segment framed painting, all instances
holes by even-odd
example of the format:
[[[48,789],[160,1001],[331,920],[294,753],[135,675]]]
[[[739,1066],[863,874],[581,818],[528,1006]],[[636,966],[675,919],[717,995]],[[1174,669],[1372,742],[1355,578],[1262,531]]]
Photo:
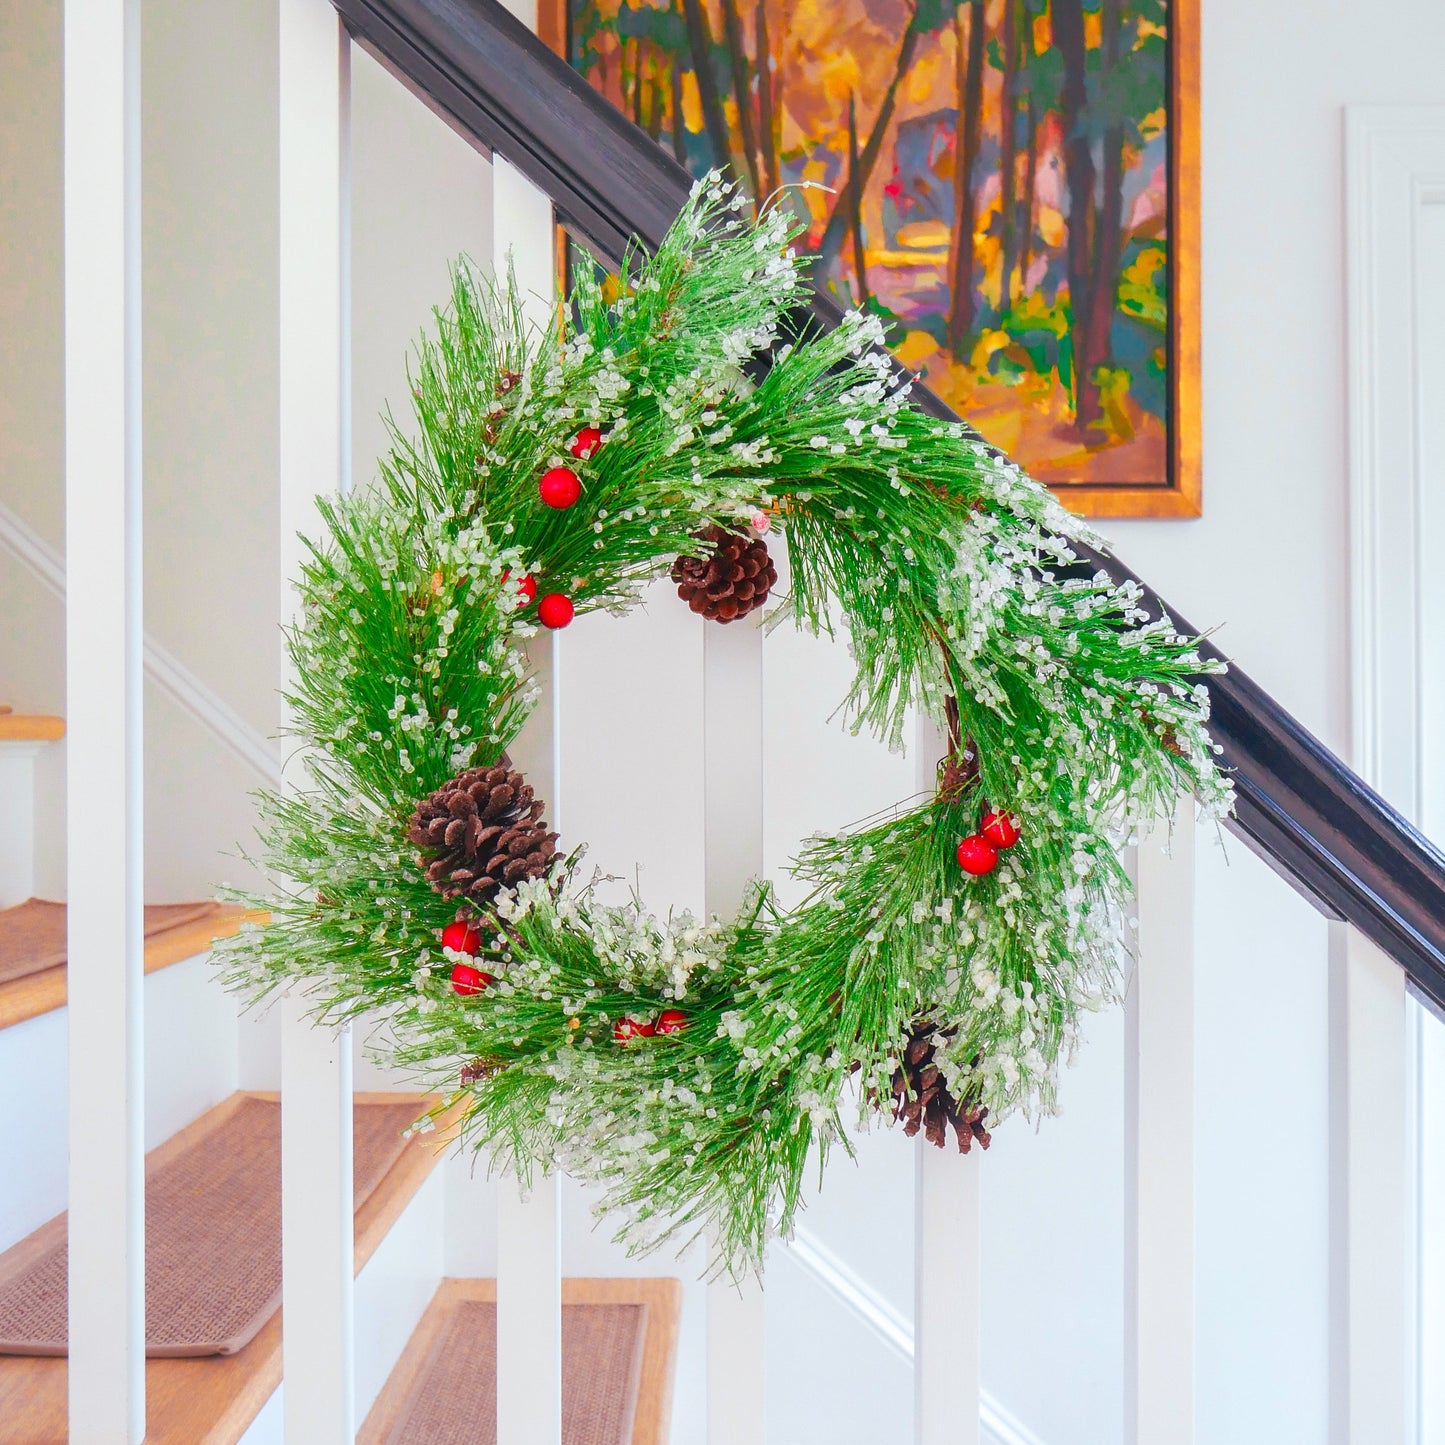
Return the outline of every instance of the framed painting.
[[[900,360],[1073,509],[1087,516],[1184,517],[1200,515],[1198,0],[543,0],[540,31],[568,61],[696,175],[721,165],[758,201],[794,206],[827,285],[843,299],[877,313]]]

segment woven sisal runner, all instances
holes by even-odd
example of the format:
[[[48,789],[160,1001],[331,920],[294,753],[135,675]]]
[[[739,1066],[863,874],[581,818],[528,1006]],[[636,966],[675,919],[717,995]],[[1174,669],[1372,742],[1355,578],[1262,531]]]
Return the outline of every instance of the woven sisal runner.
[[[67,955],[67,911],[64,903],[33,898],[23,903],[0,911],[0,985],[65,963]],[[144,933],[147,938],[153,938],[170,930],[222,911],[221,905],[211,902],[147,905],[144,910]]]
[[[233,1354],[249,1342],[280,1304],[280,1106],[276,1101],[239,1094],[214,1111],[214,1122],[175,1150],[164,1147],[147,1159],[145,1257],[148,1356]],[[61,1214],[0,1258],[0,1354],[59,1355],[66,1354],[67,1260],[66,1216]],[[422,1112],[415,1095],[394,1103],[357,1102],[354,1111],[354,1189],[358,1207],[379,1184],[406,1145],[402,1133]]]
[[[408,1389],[386,1433],[375,1438],[386,1445],[496,1445],[497,1323],[495,1303],[458,1299],[447,1306],[450,1317],[437,1334],[426,1361]],[[648,1311],[645,1304],[566,1304],[562,1310],[562,1445],[631,1445]]]

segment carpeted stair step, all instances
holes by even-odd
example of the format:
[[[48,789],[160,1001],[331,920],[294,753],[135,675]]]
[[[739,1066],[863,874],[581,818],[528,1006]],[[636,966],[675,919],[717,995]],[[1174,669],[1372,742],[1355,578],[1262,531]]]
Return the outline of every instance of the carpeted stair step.
[[[664,1445],[668,1438],[682,1288],[677,1279],[569,1279],[562,1281],[562,1445]],[[495,1280],[446,1279],[441,1284],[357,1437],[360,1445],[496,1445],[497,1325]]]
[[[280,1261],[280,1121],[277,1095],[237,1093],[147,1155],[147,1389],[149,1445],[237,1441],[281,1380]],[[59,1216],[0,1257],[0,1441],[5,1445],[42,1445],[66,1439],[65,1217]],[[355,1265],[359,1272],[440,1157],[435,1136],[403,1138],[401,1132],[433,1102],[416,1094],[359,1094],[354,1109]]]
[[[55,716],[14,713],[9,707],[0,707],[0,741],[31,742],[45,742],[58,740],[64,736],[65,724],[62,718]]]
[[[66,1000],[66,904],[34,898],[0,911],[0,1030],[64,1005]],[[207,951],[215,939],[233,934],[249,919],[260,919],[264,916],[211,901],[146,905],[144,970],[147,974]]]

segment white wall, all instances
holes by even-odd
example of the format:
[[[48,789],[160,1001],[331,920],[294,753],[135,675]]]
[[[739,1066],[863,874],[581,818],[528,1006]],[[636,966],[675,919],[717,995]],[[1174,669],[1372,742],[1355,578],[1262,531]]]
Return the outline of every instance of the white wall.
[[[1444,99],[1445,9],[1434,0],[1388,0],[1363,8],[1335,2],[1311,7],[1306,21],[1291,7],[1213,0],[1202,8],[1203,329],[1204,517],[1190,522],[1109,524],[1118,552],[1199,626],[1219,626],[1219,644],[1329,745],[1348,754],[1349,684],[1345,397],[1342,107],[1348,103],[1420,103]],[[1324,924],[1237,843],[1229,845],[1227,866],[1203,847],[1199,906],[1198,1183],[1199,1438],[1204,1445],[1326,1439],[1328,1234],[1327,949]]]
[[[276,124],[274,7],[207,0],[147,0],[143,8],[143,346],[146,630],[252,728],[273,735],[279,639],[276,626]],[[0,510],[55,551],[63,549],[60,0],[0,0]],[[146,873],[149,898],[204,896],[220,881],[244,881],[246,871],[232,855],[255,830],[248,792],[262,780],[152,686],[146,687]],[[64,713],[63,607],[1,544],[0,589],[11,624],[0,635],[0,695],[18,707]],[[63,838],[52,828],[41,837],[40,871],[51,895],[59,891]],[[48,778],[50,819],[64,815],[63,782]]]

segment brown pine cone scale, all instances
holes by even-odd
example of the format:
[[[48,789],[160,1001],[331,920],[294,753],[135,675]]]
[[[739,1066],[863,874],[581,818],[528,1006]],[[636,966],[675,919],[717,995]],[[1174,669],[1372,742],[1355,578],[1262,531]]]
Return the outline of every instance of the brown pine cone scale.
[[[991,1135],[985,1126],[988,1109],[972,1099],[956,1100],[948,1088],[934,1060],[935,1050],[933,1039],[940,1031],[930,1021],[924,1020],[914,1024],[898,1068],[894,1071],[891,1082],[893,1118],[903,1122],[905,1135],[912,1138],[921,1131],[929,1142],[940,1148],[946,1147],[948,1127],[953,1128],[959,1152],[968,1154],[975,1139],[985,1150],[990,1146]]]
[[[709,619],[725,623],[742,618],[765,604],[778,575],[763,539],[715,526],[696,534],[698,542],[713,544],[713,550],[702,556],[680,555],[672,565],[670,577],[678,586],[679,595],[693,611]]]
[[[496,765],[467,769],[417,804],[407,834],[419,851],[419,860],[432,887],[444,897],[466,899],[479,904],[488,903],[500,887],[512,887],[526,879],[543,877],[558,857],[557,834],[548,830],[542,816],[544,805],[504,754]]]

